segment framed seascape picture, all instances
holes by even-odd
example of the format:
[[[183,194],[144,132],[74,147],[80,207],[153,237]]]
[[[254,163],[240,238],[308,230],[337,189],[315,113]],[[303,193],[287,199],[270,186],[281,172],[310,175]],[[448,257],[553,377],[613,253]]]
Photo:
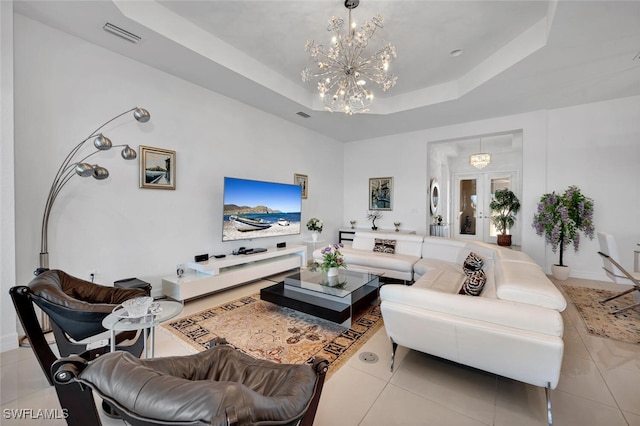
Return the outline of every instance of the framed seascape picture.
[[[393,192],[393,178],[390,177],[369,178],[369,210],[392,210]]]
[[[301,186],[302,196],[303,200],[307,198],[308,190],[308,177],[307,175],[299,174],[294,174],[294,184]]]
[[[176,153],[175,151],[145,146],[140,146],[140,188],[155,189],[162,189],[175,190],[176,186],[175,178],[176,174]]]

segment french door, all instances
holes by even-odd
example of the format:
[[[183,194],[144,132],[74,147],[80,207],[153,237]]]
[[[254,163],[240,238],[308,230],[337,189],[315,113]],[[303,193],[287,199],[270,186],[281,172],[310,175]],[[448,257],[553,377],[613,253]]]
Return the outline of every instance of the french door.
[[[455,238],[482,241],[489,243],[496,243],[497,234],[494,223],[491,219],[492,215],[489,205],[494,196],[495,190],[506,188],[515,192],[515,172],[494,172],[490,173],[461,174],[455,176],[453,203],[454,234]],[[517,230],[513,227],[509,233],[513,234]]]

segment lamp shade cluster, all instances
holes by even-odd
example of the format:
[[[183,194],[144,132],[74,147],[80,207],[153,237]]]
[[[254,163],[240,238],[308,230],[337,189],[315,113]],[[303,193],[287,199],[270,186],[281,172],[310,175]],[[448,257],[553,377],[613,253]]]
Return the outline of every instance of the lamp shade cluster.
[[[91,157],[101,152],[106,151],[114,147],[122,147],[121,155],[124,160],[133,160],[137,158],[137,152],[128,145],[113,145],[112,141],[99,131],[113,121],[131,112],[138,122],[145,123],[150,120],[150,113],[144,108],[135,107],[124,112],[107,121],[72,149],[60,165],[51,185],[46,202],[42,219],[40,257],[39,255],[39,267],[33,272],[37,275],[49,268],[48,237],[48,221],[54,203],[59,193],[74,176],[87,177],[92,177],[99,181],[109,178],[109,172],[105,167],[86,161]],[[78,160],[80,151],[90,139],[93,143],[94,151]]]

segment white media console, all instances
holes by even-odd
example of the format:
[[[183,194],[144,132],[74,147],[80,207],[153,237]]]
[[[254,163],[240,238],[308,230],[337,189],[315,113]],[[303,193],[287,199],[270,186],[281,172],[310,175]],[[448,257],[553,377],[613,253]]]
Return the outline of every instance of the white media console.
[[[275,274],[306,265],[306,246],[295,245],[283,248],[271,248],[263,252],[249,254],[231,255],[221,259],[212,258],[205,262],[191,263],[187,265],[189,269],[180,277],[174,275],[162,278],[162,290],[164,295],[176,300],[183,301],[192,299],[246,283]]]

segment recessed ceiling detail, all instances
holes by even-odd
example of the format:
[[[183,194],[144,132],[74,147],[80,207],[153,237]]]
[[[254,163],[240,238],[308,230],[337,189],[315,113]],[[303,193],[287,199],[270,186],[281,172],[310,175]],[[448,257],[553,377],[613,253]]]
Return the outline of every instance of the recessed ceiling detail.
[[[356,18],[383,15],[387,24],[375,34],[393,42],[399,55],[392,64],[399,81],[392,91],[378,93],[369,113],[347,117],[326,112],[315,88],[301,81],[299,72],[309,63],[303,44],[308,39],[325,40],[326,28],[318,23],[333,15],[344,14],[343,0],[309,0],[293,2],[285,0],[148,1],[14,1],[14,12],[65,32],[197,85],[341,141],[360,140],[436,127],[630,96],[640,95],[640,75],[637,71],[640,41],[640,1],[575,0],[472,1],[374,0],[361,1]],[[143,38],[139,44],[124,43],[101,29],[106,21]],[[312,120],[298,120],[295,112],[316,110]],[[450,52],[461,49],[462,55],[452,58]]]

